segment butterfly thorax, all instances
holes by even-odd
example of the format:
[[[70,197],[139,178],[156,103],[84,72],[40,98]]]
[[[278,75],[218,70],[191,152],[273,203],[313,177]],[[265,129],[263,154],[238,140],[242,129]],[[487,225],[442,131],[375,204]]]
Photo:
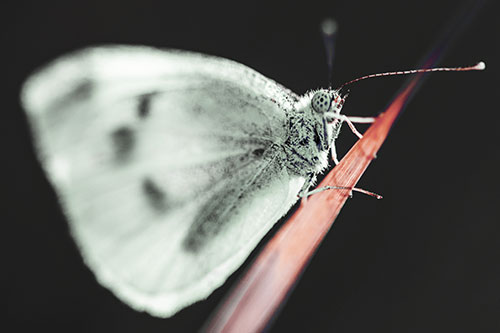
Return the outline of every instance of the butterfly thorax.
[[[334,127],[326,122],[321,115],[315,115],[310,107],[303,107],[289,114],[288,119],[288,136],[283,145],[287,158],[286,165],[289,172],[298,176],[308,177],[321,171],[328,165],[328,152],[331,145],[338,132],[339,126]]]

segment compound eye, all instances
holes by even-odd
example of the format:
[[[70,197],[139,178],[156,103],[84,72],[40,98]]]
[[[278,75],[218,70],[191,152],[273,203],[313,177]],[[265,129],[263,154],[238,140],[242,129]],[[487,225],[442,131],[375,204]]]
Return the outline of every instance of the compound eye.
[[[311,101],[312,108],[317,112],[321,113],[325,113],[326,112],[330,109],[331,103],[331,96],[327,92],[321,91],[316,93],[315,93]]]

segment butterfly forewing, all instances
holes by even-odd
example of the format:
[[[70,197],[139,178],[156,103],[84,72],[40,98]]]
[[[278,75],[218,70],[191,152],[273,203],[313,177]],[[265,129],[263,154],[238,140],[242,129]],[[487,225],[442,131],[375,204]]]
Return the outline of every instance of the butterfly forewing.
[[[303,179],[287,174],[279,146],[287,137],[287,116],[297,99],[296,95],[245,66],[227,60],[178,51],[160,51],[152,48],[113,46],[87,49],[59,59],[32,77],[23,89],[23,98],[37,141],[40,159],[57,192],[85,261],[94,271],[99,281],[132,306],[157,315],[168,316],[189,304],[207,296],[239,266],[260,239],[295,201]]]

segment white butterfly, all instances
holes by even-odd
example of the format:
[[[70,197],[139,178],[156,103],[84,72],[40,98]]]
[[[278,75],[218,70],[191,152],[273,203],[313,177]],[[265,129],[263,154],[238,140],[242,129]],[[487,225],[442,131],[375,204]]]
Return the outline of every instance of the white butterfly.
[[[157,316],[168,317],[190,304],[206,297],[237,269],[264,235],[310,187],[316,176],[328,165],[328,154],[345,118],[339,114],[345,99],[338,90],[320,90],[301,97],[251,69],[229,60],[187,52],[128,46],[108,46],[87,49],[59,58],[27,80],[22,92],[22,99],[34,132],[40,160],[57,193],[85,262],[94,272],[99,282],[132,307]]]

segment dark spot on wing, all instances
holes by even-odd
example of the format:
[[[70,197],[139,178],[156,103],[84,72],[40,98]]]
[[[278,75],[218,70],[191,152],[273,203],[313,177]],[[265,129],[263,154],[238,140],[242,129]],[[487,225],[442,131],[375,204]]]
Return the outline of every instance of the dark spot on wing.
[[[254,154],[254,156],[259,158],[263,156],[265,150],[262,148],[257,148],[259,149],[255,149],[252,153],[253,156]]]
[[[134,148],[135,144],[135,134],[133,130],[128,127],[124,126],[117,129],[111,133],[111,138],[116,160],[122,162],[127,160],[130,156]]]
[[[68,98],[75,99],[86,99],[90,97],[92,93],[93,88],[93,84],[91,80],[87,79],[84,79],[76,85],[75,89],[68,95]]]
[[[83,100],[87,100],[91,97],[94,87],[94,85],[92,81],[88,79],[81,79],[67,94],[60,96],[56,97],[51,108],[56,109],[64,108],[73,103],[80,102]]]
[[[158,186],[153,180],[149,178],[145,178],[142,183],[142,190],[145,197],[147,201],[151,208],[158,212],[164,212],[167,208],[167,204],[165,191]]]
[[[137,108],[137,113],[139,118],[143,119],[147,118],[150,114],[151,105],[151,101],[154,94],[155,93],[151,93],[139,96]]]

